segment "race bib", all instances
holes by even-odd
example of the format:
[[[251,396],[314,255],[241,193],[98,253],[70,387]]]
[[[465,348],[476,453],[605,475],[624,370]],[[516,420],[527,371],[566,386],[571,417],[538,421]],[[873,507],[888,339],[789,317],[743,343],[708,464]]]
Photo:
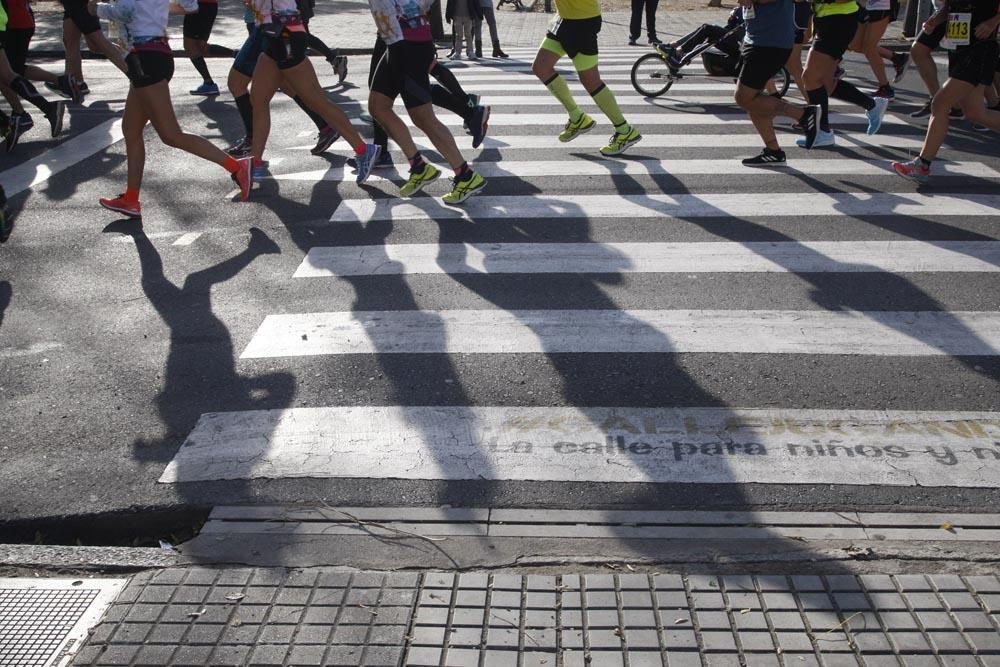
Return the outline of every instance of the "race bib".
[[[972,13],[949,13],[945,37],[948,40],[949,48],[955,48],[961,46],[968,46],[970,42]]]

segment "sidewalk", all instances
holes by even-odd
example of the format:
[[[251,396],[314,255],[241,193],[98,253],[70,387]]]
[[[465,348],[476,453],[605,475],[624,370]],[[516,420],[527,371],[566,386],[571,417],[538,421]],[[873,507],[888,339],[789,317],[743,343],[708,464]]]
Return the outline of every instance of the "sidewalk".
[[[355,0],[336,0],[335,2],[318,4],[316,16],[310,23],[310,30],[330,45],[349,55],[370,54],[375,34],[374,23],[366,2]],[[540,43],[554,15],[541,12],[518,12],[506,6],[496,12],[502,47],[535,47]],[[661,9],[658,15],[659,36],[663,39],[673,39],[689,32],[705,22],[724,24],[730,9],[669,12]],[[61,11],[36,11],[37,28],[30,47],[35,58],[62,58]],[[245,39],[246,31],[238,4],[224,2],[212,34],[211,43],[231,49],[237,49]],[[603,16],[603,26],[600,36],[600,46],[623,46],[627,43],[629,12],[606,12]],[[181,23],[183,17],[172,16],[170,26],[171,42],[176,54],[182,54]],[[892,42],[901,40],[902,21],[890,24],[884,40]],[[636,55],[643,53],[646,47],[636,47]],[[445,24],[445,31],[450,35],[450,26]]]
[[[996,576],[921,575],[689,575],[619,571],[528,574],[507,571],[445,572],[385,572],[322,568],[305,569],[172,567],[134,575],[73,661],[74,665],[194,666],[211,665],[283,666],[287,665],[503,667],[630,667],[708,665],[1000,665],[1000,583]]]

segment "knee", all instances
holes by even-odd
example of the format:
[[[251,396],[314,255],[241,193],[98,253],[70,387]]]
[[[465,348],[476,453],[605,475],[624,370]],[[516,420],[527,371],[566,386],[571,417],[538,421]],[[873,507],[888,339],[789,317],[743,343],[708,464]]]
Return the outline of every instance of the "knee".
[[[734,97],[734,100],[737,105],[746,110],[756,96],[756,91],[754,91],[741,87],[736,90]]]
[[[949,118],[949,113],[951,109],[951,103],[945,99],[942,95],[938,94],[932,99],[931,110],[932,115],[937,116],[941,116],[945,118]]]
[[[161,141],[167,146],[173,148],[178,148],[182,142],[182,134],[179,130],[177,131],[163,132],[159,133]]]
[[[532,65],[532,72],[537,78],[543,82],[548,81],[555,72],[554,68],[538,62],[534,62]]]

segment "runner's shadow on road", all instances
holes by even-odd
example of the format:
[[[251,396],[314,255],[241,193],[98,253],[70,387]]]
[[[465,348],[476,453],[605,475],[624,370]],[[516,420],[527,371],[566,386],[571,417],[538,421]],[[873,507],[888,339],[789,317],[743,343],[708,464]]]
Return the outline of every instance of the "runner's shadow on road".
[[[13,290],[11,283],[5,279],[0,282],[0,326],[1,328],[4,320],[4,315],[12,300]]]
[[[170,343],[164,368],[162,388],[154,400],[164,431],[163,437],[154,440],[138,439],[133,443],[133,456],[137,461],[165,463],[171,460],[202,414],[216,411],[280,409],[288,406],[294,398],[296,381],[290,374],[279,372],[248,378],[236,372],[232,339],[227,326],[212,310],[212,292],[217,286],[233,278],[260,256],[279,252],[277,246],[260,230],[252,228],[247,246],[239,253],[214,265],[187,275],[179,287],[165,276],[161,255],[136,221],[119,221],[105,227],[105,233],[119,232],[131,237],[137,250],[142,291],[168,329]],[[186,477],[198,478],[199,469],[189,475],[182,469],[175,472],[182,482],[173,487],[189,507],[205,506],[217,500],[220,488],[223,495],[246,496],[247,479],[214,486],[208,484],[184,484]]]

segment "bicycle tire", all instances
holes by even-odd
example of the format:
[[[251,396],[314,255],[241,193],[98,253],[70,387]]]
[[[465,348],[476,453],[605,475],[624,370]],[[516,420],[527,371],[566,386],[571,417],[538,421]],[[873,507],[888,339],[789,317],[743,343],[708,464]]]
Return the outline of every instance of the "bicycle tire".
[[[674,81],[663,57],[657,53],[646,53],[636,60],[631,70],[631,83],[637,92],[647,97],[658,97],[669,90]]]

